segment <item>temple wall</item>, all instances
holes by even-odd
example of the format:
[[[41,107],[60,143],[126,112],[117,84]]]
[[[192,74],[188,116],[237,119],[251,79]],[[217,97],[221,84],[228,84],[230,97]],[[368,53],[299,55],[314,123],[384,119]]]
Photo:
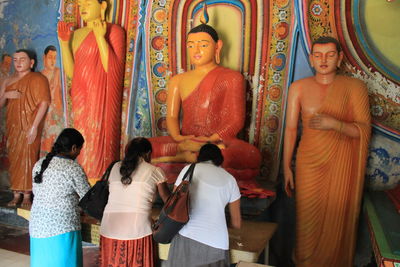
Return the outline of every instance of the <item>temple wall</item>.
[[[345,56],[344,73],[361,78],[368,83],[373,121],[373,135],[367,175],[377,187],[383,188],[400,179],[400,82],[399,43],[400,35],[396,33],[400,8],[400,1],[388,2],[384,0],[365,1],[357,0],[277,0],[273,1],[257,0],[207,0],[211,25],[217,29],[225,43],[222,65],[241,71],[247,79],[247,107],[246,128],[241,137],[260,148],[263,156],[261,179],[276,181],[279,176],[287,92],[290,83],[300,78],[311,75],[312,71],[307,61],[311,41],[320,35],[327,34],[337,37],[344,48]],[[201,0],[160,0],[152,1],[136,0],[132,1],[110,0],[109,21],[120,24],[127,31],[127,50],[124,86],[121,147],[133,136],[157,136],[166,134],[165,116],[166,110],[166,87],[170,76],[190,68],[185,54],[184,37],[187,31],[198,23]],[[56,31],[58,18],[74,23],[77,28],[81,25],[75,0],[0,0],[0,53],[12,54],[18,48],[28,48],[36,51],[39,71],[43,68],[43,51],[48,44],[59,48]],[[0,153],[1,171],[0,187],[7,186],[7,162],[4,132],[4,110],[0,112],[1,120]],[[61,74],[64,118],[60,126],[72,126],[68,93],[70,82]],[[57,66],[62,70],[60,53],[58,53]]]

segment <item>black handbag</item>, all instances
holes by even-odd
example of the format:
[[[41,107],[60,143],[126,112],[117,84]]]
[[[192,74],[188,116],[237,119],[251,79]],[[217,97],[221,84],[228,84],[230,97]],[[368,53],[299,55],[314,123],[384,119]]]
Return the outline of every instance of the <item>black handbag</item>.
[[[153,237],[156,242],[164,244],[170,243],[172,239],[189,220],[189,186],[192,179],[195,166],[195,163],[192,163],[189,168],[185,174],[180,185],[176,189],[170,196],[165,203],[162,209],[158,219],[153,225]]]
[[[102,219],[105,207],[108,201],[109,191],[108,179],[112,168],[117,161],[113,161],[106,170],[101,179],[95,183],[95,185],[91,188],[89,190],[80,201],[78,205],[80,206],[85,213],[94,218],[98,220]]]

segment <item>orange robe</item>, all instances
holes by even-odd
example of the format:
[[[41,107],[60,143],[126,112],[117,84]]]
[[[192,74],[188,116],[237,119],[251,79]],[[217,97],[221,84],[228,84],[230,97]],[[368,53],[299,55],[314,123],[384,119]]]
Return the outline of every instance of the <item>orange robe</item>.
[[[90,32],[77,50],[74,55],[74,71],[72,83],[71,93],[74,127],[82,133],[85,139],[85,143],[78,159],[85,171],[89,179],[96,179],[100,178],[105,170],[111,162],[119,158],[120,141],[121,131],[121,119],[122,97],[123,81],[125,57],[125,35],[124,31],[120,26],[113,24],[108,24],[105,38],[109,45],[108,57],[108,72],[106,72],[102,66],[100,54],[95,38],[94,33]]]
[[[239,72],[223,67],[217,67],[209,72],[194,91],[182,101],[182,126],[181,131],[182,135],[209,136],[217,132],[227,148],[222,150],[224,158],[223,167],[228,169],[253,170],[240,176],[240,172],[234,176],[237,178],[250,179],[257,175],[260,167],[261,157],[259,150],[252,145],[236,138],[237,135],[244,125],[245,115],[245,93],[243,76]],[[152,157],[155,158],[165,156],[176,156],[178,144],[169,136],[149,138],[152,143],[153,149]]]
[[[31,127],[37,113],[40,102],[46,102],[50,103],[50,94],[49,85],[46,77],[39,73],[32,72],[27,74],[22,78],[16,82],[11,84],[6,87],[6,92],[9,91],[17,90],[21,93],[21,97],[17,99],[7,99],[7,106],[6,122],[7,130],[7,146],[10,165],[9,170],[10,175],[11,189],[17,191],[30,191],[32,188],[32,169],[39,156],[40,142],[44,119],[39,124],[36,138],[32,144],[28,145],[27,140],[27,133]]]
[[[364,83],[357,79],[341,76],[337,76],[330,88],[326,97],[318,113],[332,116],[342,121],[353,124],[359,129],[360,138],[354,138],[348,137],[336,131],[330,131],[314,130],[307,127],[310,117],[302,114],[303,132],[297,153],[296,174],[296,207],[297,211],[296,242],[296,250],[297,266],[322,266],[339,267],[353,266],[358,218],[363,187],[366,161],[370,136],[370,114],[367,89]]]

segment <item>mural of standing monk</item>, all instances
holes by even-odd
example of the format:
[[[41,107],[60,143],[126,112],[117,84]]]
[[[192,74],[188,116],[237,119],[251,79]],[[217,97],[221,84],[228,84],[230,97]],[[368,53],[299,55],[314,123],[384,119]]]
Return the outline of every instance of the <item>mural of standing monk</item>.
[[[106,22],[105,17],[107,6],[107,2],[103,0],[78,0],[78,6],[81,17],[87,25],[72,32],[70,24],[60,21],[58,25],[58,33],[62,54],[64,70],[67,76],[72,79],[71,96],[74,127],[82,133],[86,140],[85,145],[78,159],[84,168],[90,180],[100,178],[103,172],[111,162],[119,158],[122,96],[122,92],[125,57],[125,32],[120,26]]]
[[[370,115],[368,95],[366,85],[358,79],[337,75],[337,69],[340,65],[343,55],[340,45],[336,39],[329,37],[321,37],[314,42],[309,59],[316,72],[315,76],[296,81],[290,86],[287,107],[283,165],[286,191],[289,196],[295,189],[296,209],[296,266],[325,266],[340,267],[353,266],[358,219],[363,188],[366,160],[370,135]],[[301,118],[303,127],[301,139],[297,150],[295,180],[291,166],[291,162],[296,141],[299,117]]]
[[[6,130],[5,123],[5,116],[6,108],[4,107],[0,109],[0,188],[8,188],[9,186],[8,180],[9,180],[7,168],[8,166],[8,162],[6,144],[7,139],[5,134]],[[4,53],[1,57],[0,70],[0,89],[3,82],[9,77],[11,68],[12,61],[12,57],[8,54]]]
[[[45,156],[49,152],[50,152],[55,141],[60,132],[64,129],[65,126],[63,112],[63,101],[61,81],[60,70],[56,65],[57,55],[57,51],[55,46],[50,45],[45,48],[43,58],[43,63],[44,69],[40,72],[48,79],[51,95],[51,102],[49,106],[43,129],[41,145],[41,156]]]
[[[13,60],[15,73],[4,81],[0,91],[0,107],[7,105],[6,123],[7,147],[8,155],[10,164],[9,169],[11,188],[14,193],[14,199],[7,205],[16,206],[20,201],[22,192],[23,196],[22,206],[29,206],[31,202],[32,178],[32,169],[39,157],[40,141],[43,125],[44,118],[50,101],[50,94],[48,82],[44,75],[31,71],[34,64],[34,57],[30,51],[21,49],[16,51],[13,56]]]
[[[3,79],[7,78],[10,74],[12,59],[12,57],[8,54],[2,54],[2,56],[0,66],[0,84],[2,83]]]
[[[194,69],[172,77],[168,85],[167,108],[167,127],[169,136],[150,138],[153,147],[152,162],[156,163],[169,162],[196,162],[197,154],[202,145],[209,142],[216,144],[222,149],[224,159],[223,168],[239,170],[234,176],[240,180],[251,180],[258,174],[260,165],[261,157],[259,150],[252,145],[235,137],[244,126],[245,116],[245,85],[244,78],[239,72],[219,66],[220,60],[220,54],[223,43],[219,38],[217,32],[210,26],[203,23],[189,31],[187,42],[188,54]],[[182,109],[182,122],[179,120]]]

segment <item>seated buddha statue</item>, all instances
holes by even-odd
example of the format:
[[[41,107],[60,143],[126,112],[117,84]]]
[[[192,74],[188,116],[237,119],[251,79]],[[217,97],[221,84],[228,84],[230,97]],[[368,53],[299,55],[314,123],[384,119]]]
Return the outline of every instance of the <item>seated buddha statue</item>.
[[[167,109],[166,119],[169,136],[165,136],[150,138],[153,148],[152,159],[153,163],[195,162],[201,146],[206,143],[214,143],[222,149],[224,160],[223,167],[239,180],[250,180],[259,174],[261,158],[259,150],[254,146],[237,138],[237,134],[243,129],[245,120],[245,82],[243,76],[239,72],[220,66],[220,54],[223,43],[218,37],[217,32],[210,26],[203,23],[191,30],[188,35],[187,48],[190,61],[195,69],[173,76],[168,83]]]

